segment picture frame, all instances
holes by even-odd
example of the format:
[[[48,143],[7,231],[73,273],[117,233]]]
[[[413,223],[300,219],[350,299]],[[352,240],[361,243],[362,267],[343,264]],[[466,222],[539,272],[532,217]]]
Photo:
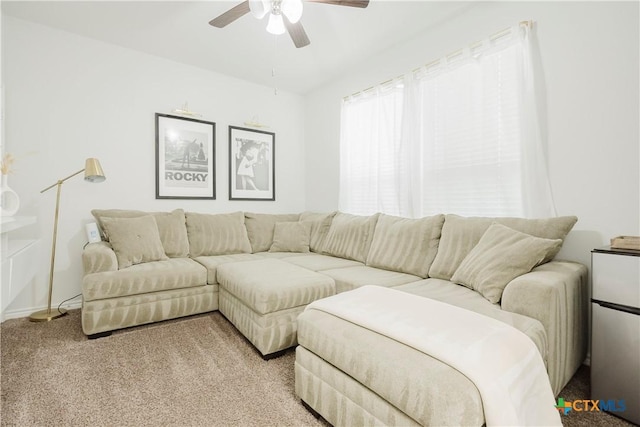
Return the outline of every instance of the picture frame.
[[[256,200],[275,201],[275,133],[265,131],[233,126],[229,126],[229,200]]]
[[[216,196],[215,145],[215,123],[196,119],[156,113],[155,117],[156,193],[156,199],[192,199],[215,200]]]

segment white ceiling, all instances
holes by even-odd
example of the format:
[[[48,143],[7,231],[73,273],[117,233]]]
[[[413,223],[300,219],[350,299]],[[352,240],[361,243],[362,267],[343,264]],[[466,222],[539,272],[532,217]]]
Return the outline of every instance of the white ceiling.
[[[297,50],[288,35],[274,36],[266,32],[266,19],[260,21],[248,14],[223,29],[215,28],[207,24],[210,20],[242,1],[10,1],[2,0],[2,13],[56,28],[257,83],[301,94],[308,92],[324,82],[335,78],[355,64],[413,36],[471,6],[471,2],[456,2],[371,0],[368,8],[364,9],[306,2],[301,21],[311,41],[309,46]]]

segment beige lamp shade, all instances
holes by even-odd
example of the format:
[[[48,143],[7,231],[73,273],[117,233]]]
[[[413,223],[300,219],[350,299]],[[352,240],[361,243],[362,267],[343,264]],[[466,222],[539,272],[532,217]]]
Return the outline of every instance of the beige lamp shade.
[[[85,173],[84,180],[94,183],[99,183],[105,181],[106,177],[105,176],[102,168],[98,159],[96,158],[87,158],[85,165]]]

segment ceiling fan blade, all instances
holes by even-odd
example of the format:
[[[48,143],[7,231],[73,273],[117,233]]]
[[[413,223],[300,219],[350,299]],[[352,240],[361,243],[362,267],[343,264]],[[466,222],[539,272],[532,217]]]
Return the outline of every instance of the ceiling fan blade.
[[[362,8],[366,8],[369,4],[369,0],[306,0],[309,2],[323,3],[327,4],[345,6],[355,7]]]
[[[291,23],[285,15],[283,15],[283,20],[286,28],[293,41],[296,48],[301,48],[306,46],[310,44],[310,41],[300,21],[295,23]]]
[[[249,5],[249,1],[246,0],[241,3],[210,21],[209,24],[213,26],[218,28],[222,28],[233,22],[246,14],[250,11]]]

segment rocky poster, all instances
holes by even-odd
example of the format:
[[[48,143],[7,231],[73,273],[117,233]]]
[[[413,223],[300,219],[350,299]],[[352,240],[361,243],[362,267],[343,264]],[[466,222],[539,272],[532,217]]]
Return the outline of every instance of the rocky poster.
[[[215,123],[188,118],[164,115],[156,113],[156,198],[201,199],[215,199]]]

